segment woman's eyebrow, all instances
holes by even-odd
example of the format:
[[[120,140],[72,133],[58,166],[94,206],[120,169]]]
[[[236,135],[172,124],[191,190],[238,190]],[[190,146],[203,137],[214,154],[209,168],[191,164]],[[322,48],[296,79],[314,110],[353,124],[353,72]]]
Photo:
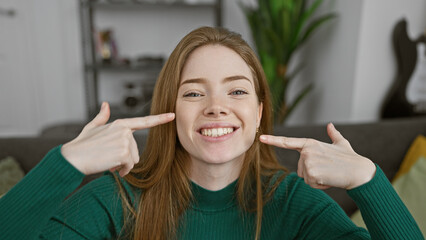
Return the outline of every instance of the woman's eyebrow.
[[[234,76],[230,76],[223,79],[223,82],[229,82],[237,80],[246,80],[250,82],[251,85],[252,83],[249,78],[246,77],[242,75],[236,75]],[[195,78],[191,79],[187,79],[183,81],[182,80],[181,87],[183,84],[198,83],[205,83],[208,81],[204,78]]]
[[[195,78],[191,79],[187,79],[181,82],[183,83],[180,84],[181,86],[185,84],[196,83],[205,83],[208,81],[204,78]]]
[[[228,82],[236,80],[246,80],[250,82],[251,85],[252,83],[252,81],[249,81],[251,80],[243,75],[236,75],[234,76],[227,77],[222,81],[224,82]]]

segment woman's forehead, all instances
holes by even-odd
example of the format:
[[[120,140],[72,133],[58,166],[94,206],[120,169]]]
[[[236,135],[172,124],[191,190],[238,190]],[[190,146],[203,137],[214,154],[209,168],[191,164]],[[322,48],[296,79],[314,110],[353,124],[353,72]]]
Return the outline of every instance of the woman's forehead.
[[[233,50],[224,46],[216,44],[217,45],[208,45],[200,47],[193,51],[188,58],[183,68],[181,76],[181,83],[188,79],[223,79],[235,76],[243,76],[253,83],[252,73],[246,62],[242,59],[240,55]]]

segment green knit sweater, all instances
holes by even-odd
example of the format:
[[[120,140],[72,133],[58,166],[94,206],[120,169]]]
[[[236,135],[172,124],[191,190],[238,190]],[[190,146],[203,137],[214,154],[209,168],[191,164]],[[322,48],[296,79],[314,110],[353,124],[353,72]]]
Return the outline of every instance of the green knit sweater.
[[[59,146],[50,151],[42,161],[18,184],[0,199],[0,239],[116,239],[123,235],[123,212],[117,185],[112,175],[107,174],[87,184],[69,198],[65,198],[74,191],[83,180],[84,175],[67,162],[62,155]],[[265,205],[262,223],[261,239],[424,239],[418,227],[407,209],[401,201],[381,170],[377,167],[376,176],[369,182],[347,192],[360,208],[369,231],[355,226],[336,203],[322,191],[311,188],[295,174],[288,175],[280,184],[271,200]],[[236,181],[219,191],[210,191],[191,183],[195,201],[183,216],[178,232],[178,239],[254,239],[254,214],[241,212],[234,197]],[[132,198],[131,187],[124,183]]]

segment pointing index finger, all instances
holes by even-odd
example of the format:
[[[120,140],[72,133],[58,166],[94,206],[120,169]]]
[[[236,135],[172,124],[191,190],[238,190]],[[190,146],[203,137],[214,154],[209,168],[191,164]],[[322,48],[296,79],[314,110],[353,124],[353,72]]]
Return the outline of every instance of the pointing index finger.
[[[149,128],[166,123],[171,121],[175,118],[175,114],[173,113],[165,113],[163,114],[155,115],[151,115],[144,117],[129,118],[120,120],[124,125],[128,127],[133,131]]]
[[[261,135],[260,137],[260,141],[266,144],[267,144],[282,148],[296,150],[300,152],[303,148],[306,143],[307,139],[305,138],[297,138],[287,137],[268,135]]]

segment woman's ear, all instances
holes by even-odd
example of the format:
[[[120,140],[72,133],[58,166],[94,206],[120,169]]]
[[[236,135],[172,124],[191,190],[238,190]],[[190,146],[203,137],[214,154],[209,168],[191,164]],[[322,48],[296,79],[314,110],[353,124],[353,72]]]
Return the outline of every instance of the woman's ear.
[[[263,110],[263,102],[260,102],[258,109],[258,113],[256,123],[256,127],[259,128],[261,121]]]

